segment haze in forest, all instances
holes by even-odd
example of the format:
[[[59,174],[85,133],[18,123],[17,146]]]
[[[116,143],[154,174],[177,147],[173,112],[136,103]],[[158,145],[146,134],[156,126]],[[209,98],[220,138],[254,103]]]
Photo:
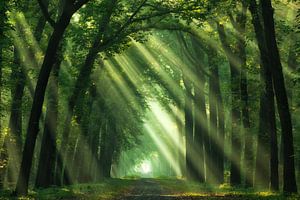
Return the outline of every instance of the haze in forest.
[[[300,182],[300,34],[300,2],[296,0],[141,0],[41,0],[24,1],[1,0],[0,5],[0,199],[111,199],[115,200],[150,199],[297,199]]]

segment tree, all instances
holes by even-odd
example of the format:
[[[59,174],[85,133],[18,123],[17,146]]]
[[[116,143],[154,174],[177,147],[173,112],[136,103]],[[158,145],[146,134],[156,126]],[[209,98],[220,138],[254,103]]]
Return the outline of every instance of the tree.
[[[223,49],[229,62],[231,74],[231,82],[232,104],[232,109],[231,113],[232,117],[232,136],[231,134],[232,142],[231,146],[232,150],[230,160],[231,158],[230,179],[230,183],[233,185],[237,185],[241,184],[241,139],[239,135],[241,115],[240,110],[240,89],[239,85],[240,81],[239,80],[240,76],[239,75],[239,71],[240,67],[235,64],[234,58],[239,58],[234,53],[229,44],[227,40],[225,31],[223,25],[217,24],[219,36],[222,44]]]
[[[237,42],[238,60],[240,67],[240,89],[241,95],[240,93],[241,103],[241,120],[243,125],[243,129],[245,136],[244,140],[245,142],[245,150],[244,154],[245,158],[245,183],[246,187],[252,187],[253,185],[253,136],[250,129],[249,105],[248,98],[248,86],[247,73],[246,38],[246,33],[247,11],[247,3],[242,2],[242,10],[238,14],[235,21],[231,15],[230,17],[231,21],[237,32],[240,36],[237,37]]]
[[[0,3],[0,50],[0,131],[2,134],[2,127],[3,129],[2,122],[2,96],[3,84],[3,80],[2,73],[3,75],[4,60],[3,62],[4,56],[5,41],[6,37],[5,32],[7,28],[7,17],[6,13],[8,10],[8,6],[7,1],[4,1]],[[2,166],[0,172],[0,188],[4,187],[3,186],[4,175],[4,171],[2,171],[6,168],[7,156],[7,150],[1,148],[0,155],[0,165]]]
[[[193,135],[193,114],[192,107],[193,103],[192,98],[193,100],[192,93],[192,84],[191,82],[186,75],[182,75],[185,77],[183,79],[185,87],[185,95],[184,112],[185,118],[184,116],[185,122],[185,127],[186,147],[186,175],[187,179],[192,180],[196,178],[194,177],[197,177],[196,171],[196,167],[193,159],[195,155],[195,147]]]
[[[15,171],[18,170],[18,160],[21,159],[20,156],[22,149],[22,131],[23,133],[22,126],[22,104],[24,93],[27,85],[31,91],[31,87],[29,83],[30,81],[22,59],[22,55],[23,47],[19,46],[18,41],[14,46],[14,54],[12,66],[11,79],[12,84],[11,89],[11,98],[12,100],[11,105],[11,109],[9,121],[9,127],[10,133],[4,138],[4,145],[8,148],[10,153],[7,172],[7,182],[15,182],[17,178]],[[44,16],[39,16],[37,24],[33,33],[35,38],[37,42],[40,42],[46,24],[46,20]],[[25,33],[24,26],[19,20],[15,20],[14,25],[14,30],[16,30],[16,36],[20,38],[24,37]],[[30,52],[33,59],[35,61],[34,51],[32,50],[32,46],[27,40],[23,46],[30,45]],[[18,10],[22,11],[24,8],[20,7],[20,8],[15,5]],[[45,2],[45,6],[48,6],[49,2]]]
[[[67,143],[70,130],[70,123],[72,119],[74,108],[77,100],[86,90],[90,81],[90,75],[93,70],[94,64],[98,57],[98,54],[105,53],[110,55],[120,51],[127,47],[129,42],[128,37],[130,36],[138,40],[142,40],[143,36],[138,33],[146,31],[153,27],[156,23],[161,21],[172,13],[179,14],[189,9],[197,9],[200,5],[195,6],[194,3],[180,3],[173,5],[168,2],[164,4],[154,1],[143,0],[143,1],[137,3],[130,7],[131,11],[128,15],[124,14],[121,18],[122,20],[120,21],[117,11],[123,9],[127,2],[123,5],[117,4],[117,1],[104,1],[99,5],[106,7],[102,14],[104,17],[98,20],[97,28],[94,35],[93,42],[90,47],[85,59],[84,64],[82,64],[80,72],[76,81],[74,89],[69,99],[68,106],[69,111],[65,120],[65,126],[63,136],[63,144]],[[65,178],[64,168],[63,165],[60,171]],[[61,150],[65,155],[66,148],[64,145]],[[158,3],[158,6],[154,6],[155,3]],[[63,156],[64,160],[67,157]]]
[[[224,127],[223,122],[224,124],[224,114],[222,110],[222,98],[220,90],[220,83],[219,76],[218,63],[217,59],[218,59],[217,51],[209,46],[207,52],[208,56],[209,72],[210,73],[209,80],[209,95],[210,129],[210,136],[211,152],[210,157],[212,163],[213,161],[214,167],[212,164],[212,172],[215,176],[215,182],[219,184],[223,183],[224,179],[224,166],[223,168],[224,162]]]
[[[295,175],[294,152],[293,135],[291,117],[290,113],[289,106],[282,68],[279,52],[276,40],[276,36],[274,22],[274,11],[272,6],[272,2],[269,0],[261,1],[260,2],[262,11],[262,15],[264,27],[264,34],[266,39],[266,43],[269,51],[269,56],[272,67],[270,69],[273,78],[273,82],[279,115],[280,119],[282,135],[283,139],[284,157],[284,183],[283,190],[286,192],[297,192],[297,187]],[[272,140],[277,139],[273,135]]]
[[[105,13],[104,17],[98,26],[97,35],[94,40],[93,44],[89,51],[87,55],[84,63],[81,68],[78,78],[75,84],[74,90],[70,97],[68,101],[68,109],[67,116],[65,122],[65,126],[63,134],[62,144],[63,144],[60,150],[63,156],[63,165],[58,169],[63,177],[66,177],[64,166],[63,166],[66,159],[66,144],[68,140],[70,129],[71,121],[73,114],[74,110],[78,97],[82,96],[86,90],[90,81],[90,75],[92,71],[94,63],[100,50],[106,45],[100,43],[102,41],[108,25],[109,25],[110,19],[112,17],[113,13],[116,8],[117,0],[111,1],[105,1],[104,4],[107,9]]]
[[[197,179],[200,183],[205,181],[205,147],[206,149],[205,144],[206,146],[205,141],[207,141],[208,133],[207,117],[206,108],[206,103],[204,91],[205,82],[205,75],[203,72],[203,65],[200,63],[204,60],[202,60],[204,57],[203,52],[197,51],[199,55],[196,57],[200,59],[193,59],[198,63],[195,63],[196,72],[199,79],[195,84],[196,85],[195,90],[195,116],[195,143],[197,155],[197,160],[199,163],[197,166]],[[193,45],[194,50],[199,50],[199,45],[197,46],[196,40],[191,37],[191,41]]]
[[[23,155],[15,193],[18,195],[27,194],[28,190],[28,184],[31,166],[33,157],[33,153],[38,133],[38,126],[45,94],[45,92],[51,70],[55,62],[55,58],[59,44],[68,25],[73,14],[85,4],[89,1],[87,0],[81,0],[74,3],[66,2],[63,7],[63,11],[61,16],[56,23],[50,18],[49,14],[45,9],[43,3],[39,2],[42,5],[41,8],[48,22],[52,25],[54,29],[52,34],[49,40],[48,45],[43,63],[40,72],[36,87],[29,121],[28,126],[26,138],[23,151]]]
[[[54,64],[52,75],[50,76],[49,85],[48,102],[46,114],[45,119],[44,130],[42,138],[42,143],[38,167],[36,183],[36,187],[48,187],[55,184],[55,164],[57,153],[56,139],[57,133],[58,108],[58,80],[59,70],[62,58],[58,58],[55,65]]]
[[[40,153],[38,166],[35,186],[38,188],[41,187],[48,187],[51,185],[55,185],[55,167],[57,155],[57,148],[56,144],[57,132],[58,124],[57,126],[58,116],[58,100],[59,96],[58,92],[59,88],[59,73],[61,65],[63,58],[63,43],[59,45],[58,51],[56,58],[56,62],[53,67],[52,74],[50,74],[48,90],[48,101],[46,115],[45,117],[44,130],[42,137],[42,143]],[[60,18],[62,10],[59,10],[57,14]],[[58,3],[63,4],[63,0]],[[45,19],[45,23],[41,23],[45,25],[46,21]]]

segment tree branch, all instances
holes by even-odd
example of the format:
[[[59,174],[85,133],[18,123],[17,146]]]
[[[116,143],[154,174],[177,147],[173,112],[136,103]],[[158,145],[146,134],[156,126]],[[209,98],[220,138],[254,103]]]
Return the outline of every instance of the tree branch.
[[[73,11],[74,13],[78,10],[84,5],[90,1],[91,0],[79,0],[75,2],[73,8],[75,9]]]
[[[44,5],[43,0],[37,0],[43,14],[47,22],[54,28],[56,24],[56,23],[51,17],[46,6]]]
[[[143,0],[143,1],[140,5],[135,11],[123,25],[117,32],[116,34],[117,34],[123,31],[128,25],[132,23],[133,19],[138,13],[146,3],[147,1],[148,0]]]
[[[225,29],[223,25],[218,23],[219,22],[215,22],[217,23],[217,30],[219,37],[220,40],[224,51],[226,55],[230,62],[232,62],[234,59],[236,57],[234,52],[232,48],[231,49],[229,42],[228,44],[227,36],[225,32]]]
[[[229,13],[228,15],[231,23],[232,25],[235,29],[236,30],[238,30],[238,28],[239,30],[238,25],[232,14],[233,13]]]

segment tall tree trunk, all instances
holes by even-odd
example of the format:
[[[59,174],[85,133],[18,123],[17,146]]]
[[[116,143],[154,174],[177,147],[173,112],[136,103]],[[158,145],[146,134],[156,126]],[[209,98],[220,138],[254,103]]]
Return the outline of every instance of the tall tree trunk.
[[[9,126],[11,135],[6,137],[4,145],[6,145],[8,150],[11,154],[10,162],[8,164],[8,172],[7,170],[8,181],[12,182],[16,180],[15,173],[20,157],[22,145],[22,138],[21,140],[22,132],[22,100],[24,92],[25,86],[26,78],[24,74],[25,73],[20,63],[20,59],[17,50],[15,46],[14,53],[14,66],[12,72],[12,78],[15,83],[11,91],[12,97],[11,112],[9,122]],[[15,141],[15,144],[13,144],[9,141]]]
[[[217,53],[215,49],[208,45],[203,45],[203,41],[201,41],[195,37],[191,37],[193,46],[195,52],[198,52],[197,58],[193,58],[199,63],[203,62],[204,58],[198,54],[204,50],[206,51],[208,56],[209,74],[208,73],[209,81],[209,98],[210,110],[211,116],[210,133],[208,133],[208,126],[207,119],[205,98],[204,91],[205,74],[204,68],[201,64],[197,67],[199,80],[204,80],[200,88],[201,96],[202,100],[198,102],[200,103],[195,102],[197,106],[201,105],[200,113],[204,113],[201,116],[202,133],[203,145],[206,149],[205,161],[207,170],[207,173],[206,177],[208,182],[214,181],[218,183],[224,182],[224,135],[225,131],[224,122],[224,114],[222,98],[220,88],[220,84],[218,68],[217,63]],[[214,176],[210,181],[208,178]],[[209,170],[211,174],[208,174]]]
[[[242,150],[241,146],[240,127],[241,118],[240,105],[240,100],[239,93],[240,95],[239,80],[240,76],[239,75],[239,69],[232,63],[230,64],[231,78],[231,92],[232,96],[231,109],[232,126],[231,143],[231,158],[230,179],[230,183],[233,185],[237,185],[241,184],[241,158]]]
[[[58,81],[59,71],[62,59],[61,49],[60,48],[57,61],[53,68],[53,71],[49,81],[48,103],[47,107],[46,116],[44,127],[44,132],[42,138],[42,144],[39,158],[38,171],[37,170],[36,184],[35,182],[36,187],[41,187],[45,188],[50,186],[54,184],[54,178],[55,174],[54,173],[56,156],[57,152],[56,141],[57,130],[58,110]]]
[[[217,67],[216,70],[214,72],[215,79],[216,91],[215,95],[217,100],[217,104],[218,122],[218,133],[219,145],[218,143],[219,149],[219,164],[218,162],[219,173],[217,178],[219,181],[219,183],[223,183],[224,181],[224,160],[225,154],[224,150],[225,138],[225,123],[224,108],[222,96],[220,86],[220,82],[219,71]]]
[[[48,43],[48,45],[38,79],[36,87],[30,116],[28,126],[23,152],[23,155],[15,193],[15,194],[20,195],[27,194],[28,190],[28,185],[30,173],[33,157],[34,149],[39,129],[39,120],[41,115],[44,99],[46,88],[51,71],[56,59],[55,59],[58,47],[60,42],[73,14],[70,10],[72,6],[66,4],[64,8],[68,10],[63,13],[61,17],[56,24],[53,32]]]
[[[268,187],[268,178],[270,175],[270,180],[272,181],[271,186],[274,190],[279,190],[278,179],[278,157],[276,149],[277,145],[277,139],[271,141],[271,138],[277,138],[276,133],[276,126],[275,111],[274,102],[273,81],[270,75],[270,71],[271,63],[265,38],[263,32],[264,29],[260,21],[260,17],[258,13],[258,7],[255,0],[251,0],[249,8],[252,16],[252,24],[253,24],[260,53],[261,61],[261,79],[262,89],[260,101],[260,115],[258,139],[257,155],[256,162],[256,167],[255,184],[260,183],[264,187]],[[265,161],[270,160],[270,164]],[[268,144],[270,141],[270,149]],[[270,165],[270,172],[268,169]],[[268,153],[272,150],[271,154]],[[277,160],[277,163],[273,162]]]
[[[99,167],[97,162],[99,157],[98,153],[98,149],[100,145],[100,143],[99,143],[101,131],[103,125],[102,121],[100,124],[99,122],[95,123],[92,119],[90,122],[91,124],[92,122],[95,127],[94,127],[91,132],[92,137],[90,137],[90,142],[89,140],[90,145],[92,148],[92,156],[90,166],[90,171],[92,179],[92,183],[96,181],[98,176],[99,176],[99,172],[98,171]],[[97,112],[101,112],[100,106],[96,105],[95,105],[93,109],[93,110]],[[94,104],[98,104],[98,101],[97,103]]]
[[[217,24],[219,36],[224,50],[226,55],[229,62],[231,74],[231,88],[232,100],[231,104],[232,108],[231,112],[232,124],[231,147],[231,154],[230,159],[231,163],[230,174],[230,183],[233,185],[241,185],[241,155],[242,147],[241,149],[240,127],[241,118],[240,105],[240,91],[239,82],[240,84],[239,77],[240,79],[239,71],[239,67],[235,63],[234,58],[238,58],[235,54],[228,43],[223,25]]]
[[[299,64],[297,57],[298,54],[297,49],[297,45],[299,42],[299,38],[300,40],[298,33],[297,34],[295,29],[294,32],[291,33],[290,40],[289,54],[287,63],[290,70],[292,74],[297,72],[299,68]],[[299,105],[297,105],[298,100],[297,97],[296,88],[296,84],[293,79],[294,76],[288,76],[287,79],[288,96],[291,103],[291,107],[296,108],[294,107],[299,108]],[[300,182],[300,148],[296,148],[299,150],[296,150],[295,155],[298,155],[295,157],[296,167],[296,173],[297,171],[296,177],[298,181],[298,185]],[[295,135],[295,143],[300,145],[300,140],[299,142],[300,136],[296,137]],[[296,120],[297,112],[292,113],[292,120],[293,118],[293,113]],[[282,153],[282,151],[280,151],[280,158],[283,158]],[[299,8],[299,12],[300,14],[300,10]],[[295,129],[296,133],[297,129]]]
[[[7,1],[2,1],[0,4],[0,132],[2,132],[2,115],[3,117],[2,110],[2,96],[3,84],[2,77],[4,62],[3,63],[4,55],[4,44],[6,39],[5,36],[5,31],[7,20],[6,11],[8,10],[7,7]],[[6,148],[4,145],[4,148],[0,148],[0,165],[2,166],[0,170],[0,189],[2,189],[4,184],[5,170],[7,166],[7,157],[8,157],[7,153],[8,153]]]
[[[65,127],[63,133],[62,144],[65,144],[60,147],[60,151],[62,154],[63,161],[63,165],[58,168],[58,174],[62,174],[64,177],[66,176],[64,164],[66,157],[66,150],[68,141],[71,124],[72,116],[73,118],[74,109],[78,99],[78,97],[85,93],[89,85],[90,81],[90,75],[92,71],[94,63],[97,57],[97,55],[101,49],[101,41],[108,25],[109,25],[110,19],[114,11],[117,0],[113,0],[111,1],[105,1],[103,6],[107,6],[107,13],[100,23],[98,33],[94,40],[93,44],[89,51],[87,55],[84,63],[80,70],[79,75],[76,81],[74,89],[68,101],[68,109],[66,114],[65,123]]]
[[[225,132],[224,121],[224,115],[223,102],[221,94],[220,85],[218,65],[218,58],[217,51],[209,46],[208,53],[208,60],[210,73],[209,82],[209,92],[210,118],[210,125],[211,151],[211,157],[213,157],[212,161],[214,162],[213,171],[215,178],[216,183],[220,184],[224,182],[224,136]]]
[[[247,11],[247,6],[245,2],[242,2],[242,11],[238,14],[236,22],[237,24],[237,31],[240,35],[237,40],[238,58],[239,56],[240,74],[241,78],[240,79],[241,103],[242,119],[243,129],[245,137],[244,136],[245,146],[244,156],[245,162],[245,187],[253,187],[253,135],[251,134],[249,113],[248,92],[247,67],[246,60],[246,39],[245,32],[246,34]]]
[[[57,132],[58,108],[58,79],[60,67],[62,60],[62,45],[61,43],[57,51],[57,60],[53,68],[52,76],[50,75],[49,83],[48,102],[45,121],[44,126],[44,131],[42,137],[42,143],[40,151],[39,161],[37,171],[35,186],[38,187],[48,187],[51,185],[55,185],[55,167],[57,156],[56,138]],[[38,26],[35,32],[35,36],[38,41],[41,39],[42,33],[46,23],[45,17],[42,17],[38,22]],[[59,0],[59,6],[61,7],[58,12],[57,18],[61,17],[64,0]],[[49,5],[49,0],[44,0],[44,4],[47,10]]]
[[[258,187],[269,188],[269,177],[271,177],[270,170],[270,162],[268,162],[271,158],[270,150],[271,150],[269,146],[271,137],[270,136],[273,131],[277,132],[276,131],[275,122],[275,117],[274,98],[272,88],[272,80],[270,76],[268,76],[267,71],[266,72],[262,65],[261,70],[261,74],[262,90],[260,100],[260,104],[259,131],[257,139],[256,167],[255,178],[255,186]]]
[[[99,179],[103,178],[104,176],[105,153],[106,149],[106,143],[108,135],[108,121],[106,120],[102,130],[101,133],[100,150],[100,154],[98,162],[99,169],[100,173],[98,174],[100,174]]]
[[[3,29],[2,26],[0,28],[0,132],[2,132],[2,104],[1,100],[2,88],[2,69],[4,65],[3,60],[3,45],[2,43],[4,39],[4,30],[1,29]],[[5,171],[7,160],[7,149],[2,149],[1,147],[0,156],[0,165],[4,167],[0,169],[0,189],[2,189],[4,184],[4,179]],[[2,6],[0,3],[0,14],[1,20],[2,22],[3,15],[3,13],[5,17],[5,10],[1,10]],[[3,25],[5,23],[1,22],[0,21],[0,25]]]
[[[197,155],[197,163],[198,161],[197,170],[197,181],[201,183],[206,181],[205,180],[205,167],[204,146],[204,135],[207,135],[207,121],[206,108],[204,90],[204,82],[205,77],[200,73],[198,71],[198,76],[202,83],[195,88],[195,105],[196,109],[195,116],[195,143]]]
[[[283,175],[283,190],[286,192],[297,192],[297,187],[295,174],[294,153],[293,135],[291,117],[287,95],[282,68],[279,52],[277,44],[276,37],[274,22],[274,11],[271,0],[260,0],[262,10],[262,14],[264,27],[264,32],[267,46],[269,51],[269,55],[272,66],[270,69],[272,75],[274,88],[277,102],[277,106],[279,114],[281,126],[282,135],[283,139],[284,164],[283,166],[284,170]],[[271,152],[277,150],[277,147],[273,146]],[[275,135],[271,136],[272,140],[278,139],[273,136]],[[279,160],[271,162],[278,162]]]
[[[181,176],[183,177],[185,173],[185,166],[184,164],[185,156],[182,148],[179,148],[184,146],[183,138],[184,136],[184,123],[182,118],[183,108],[183,103],[182,101],[178,101],[177,104],[177,109],[175,113],[174,114],[175,120],[176,118],[176,123],[178,134],[178,138],[177,138],[179,146],[180,146],[177,150],[178,151],[177,154],[178,154],[177,161],[180,173]],[[197,96],[195,93],[195,98],[196,98],[195,102],[197,105]],[[196,124],[195,126],[195,132],[197,131]],[[200,159],[201,161],[201,158]]]
[[[194,180],[196,176],[195,172],[195,168],[193,159],[195,155],[194,154],[195,150],[194,146],[193,127],[193,111],[192,107],[193,103],[192,88],[192,84],[188,79],[188,77],[184,77],[185,93],[185,103],[184,107],[185,123],[185,127],[186,147],[186,176],[188,180]]]
[[[186,171],[185,176],[190,180],[195,180],[199,182],[205,182],[205,161],[204,140],[208,138],[207,117],[206,112],[205,97],[204,93],[205,77],[203,72],[202,65],[204,55],[199,47],[198,43],[194,37],[190,37],[191,41],[193,45],[192,46],[197,54],[196,56],[191,52],[186,40],[181,31],[177,35],[178,38],[183,51],[181,52],[187,57],[183,57],[188,60],[192,63],[193,68],[191,69],[198,75],[198,80],[193,83],[189,78],[185,70],[182,70],[182,74],[183,80],[185,86],[184,101],[184,112],[185,124],[184,129],[186,141]],[[194,89],[194,95],[192,94]]]
[[[111,168],[113,159],[113,155],[116,147],[117,137],[117,131],[116,124],[115,120],[110,117],[107,118],[109,118],[107,122],[106,128],[107,129],[103,131],[101,138],[100,163],[100,174],[101,178],[111,178]]]
[[[202,63],[204,60],[204,53],[201,47],[199,41],[195,37],[191,37],[192,47],[193,45],[194,52],[197,52],[197,55],[190,55],[195,62],[195,70],[197,74],[198,79],[195,85],[194,91],[195,95],[194,106],[195,111],[194,114],[195,119],[194,132],[194,141],[196,158],[194,162],[197,162],[196,167],[196,178],[199,183],[205,182],[205,138],[208,138],[208,122],[206,108],[206,102],[204,88],[205,88],[206,78],[204,72],[204,67]],[[188,48],[187,45],[184,47]],[[188,49],[187,51],[188,54]]]
[[[219,143],[218,119],[217,107],[218,101],[217,103],[216,90],[217,90],[216,79],[217,67],[215,58],[217,55],[215,51],[211,49],[210,49],[208,58],[209,70],[210,75],[209,78],[209,122],[209,127],[210,149],[210,154],[208,158],[208,164],[209,162],[208,169],[209,169],[211,174],[207,174],[209,175],[207,176],[212,178],[207,182],[211,183],[215,182],[219,184],[223,180],[220,180],[221,175],[220,166],[220,149],[218,145]]]
[[[68,104],[68,108],[64,125],[65,126],[63,132],[62,140],[62,144],[60,148],[60,151],[62,155],[63,161],[63,165],[58,168],[58,173],[62,175],[63,177],[67,176],[65,172],[65,163],[67,156],[67,147],[70,129],[71,127],[71,122],[73,115],[75,106],[78,100],[78,97],[85,93],[85,92],[88,87],[90,80],[90,75],[92,71],[93,64],[97,56],[97,53],[95,49],[91,49],[87,57],[84,65],[81,69],[79,76],[75,84],[75,87],[70,98],[69,99]],[[98,46],[99,45],[95,43],[94,45]]]
[[[89,122],[91,118],[92,107],[95,100],[96,90],[95,86],[92,84],[90,84],[89,93],[89,95],[85,97],[83,101],[83,105],[81,105],[77,108],[79,111],[77,116],[79,117],[80,123],[80,133],[81,137],[79,137],[81,141],[80,140],[79,147],[80,161],[82,164],[76,168],[80,168],[79,169],[77,178],[79,183],[86,183],[90,182],[91,177],[90,175],[90,171],[87,170],[89,167],[90,162],[89,161],[92,155],[90,149],[93,146],[88,146],[89,137],[91,137],[89,128]],[[87,109],[81,109],[85,106],[84,105],[88,105]]]
[[[0,163],[2,167],[1,166],[0,172],[0,189],[3,189],[4,184],[5,170],[7,166],[7,161],[8,157],[7,153],[8,155],[7,149],[1,148],[0,157]],[[0,66],[0,78],[1,80],[2,79],[2,66]],[[0,99],[1,97],[1,89],[3,88],[0,88]],[[2,55],[0,55],[0,59],[2,59]],[[0,131],[2,127],[0,126]],[[0,54],[2,54],[1,51]],[[1,114],[3,113],[1,112],[0,112]],[[0,80],[0,82],[2,81]],[[1,120],[1,116],[0,119]],[[1,122],[0,123],[1,126]],[[0,84],[1,86],[1,83]],[[1,100],[0,102],[1,103]],[[0,105],[1,107],[1,104]]]
[[[14,46],[14,67],[12,67],[12,71],[11,75],[13,83],[16,83],[12,86],[11,93],[12,97],[11,110],[9,121],[10,135],[6,136],[4,145],[5,145],[10,149],[9,151],[11,155],[9,160],[7,172],[7,182],[15,182],[17,178],[15,173],[18,169],[19,161],[21,153],[22,143],[22,138],[21,140],[22,132],[22,100],[26,83],[26,76],[25,72],[24,67],[20,62],[20,57],[21,52],[18,52],[17,46]],[[39,42],[41,39],[44,28],[46,24],[45,16],[41,16],[38,21],[36,29],[34,31],[34,36],[36,41]],[[21,34],[19,35],[25,34],[21,24],[17,22],[15,29]],[[48,6],[49,1],[47,1],[45,5]],[[11,141],[15,141],[15,143],[9,142]]]

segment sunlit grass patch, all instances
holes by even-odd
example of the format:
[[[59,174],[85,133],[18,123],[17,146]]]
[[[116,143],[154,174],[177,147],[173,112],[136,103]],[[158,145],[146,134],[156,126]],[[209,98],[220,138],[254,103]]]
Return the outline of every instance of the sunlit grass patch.
[[[42,200],[68,199],[97,199],[101,199],[106,200],[115,198],[122,195],[132,188],[135,180],[108,179],[110,180],[105,180],[99,183],[91,184],[78,184],[70,186],[64,187],[53,187],[45,189],[41,189],[31,190],[27,197],[20,197],[14,199],[35,200],[35,199]],[[3,191],[0,195],[0,200],[13,199],[11,196],[11,191]]]
[[[161,186],[165,192],[172,196],[188,197],[194,199],[252,199],[263,199],[280,200],[284,199],[293,200],[300,199],[299,195],[284,196],[283,194],[269,191],[256,191],[252,188],[247,189],[240,187],[232,187],[228,184],[224,184],[217,186],[216,184],[215,186],[207,184],[200,184],[196,182],[186,181],[185,180],[157,179],[157,183],[161,185]]]
[[[138,179],[134,176],[132,180],[128,177],[125,179],[107,179],[95,184],[78,184],[66,187],[54,187],[46,189],[31,190],[28,196],[16,198],[22,200],[55,200],[53,199],[70,200],[72,199],[77,200],[89,199],[94,200],[119,200],[128,195],[131,196],[138,196],[143,197],[144,194],[148,197],[152,195],[156,197],[162,197],[162,199],[180,199],[205,200],[203,199],[212,200],[217,199],[224,200],[239,200],[237,199],[246,200],[254,200],[258,199],[267,200],[267,199],[274,200],[281,200],[285,199],[290,200],[295,200],[300,199],[299,195],[286,196],[282,194],[268,191],[256,191],[253,189],[245,189],[237,187],[231,187],[227,184],[218,186],[219,185],[214,186],[207,184],[202,184],[195,182],[187,181],[183,179],[177,179],[173,178],[165,179],[161,178],[155,179]],[[10,191],[3,191],[0,195],[0,200],[12,199],[10,196]]]

